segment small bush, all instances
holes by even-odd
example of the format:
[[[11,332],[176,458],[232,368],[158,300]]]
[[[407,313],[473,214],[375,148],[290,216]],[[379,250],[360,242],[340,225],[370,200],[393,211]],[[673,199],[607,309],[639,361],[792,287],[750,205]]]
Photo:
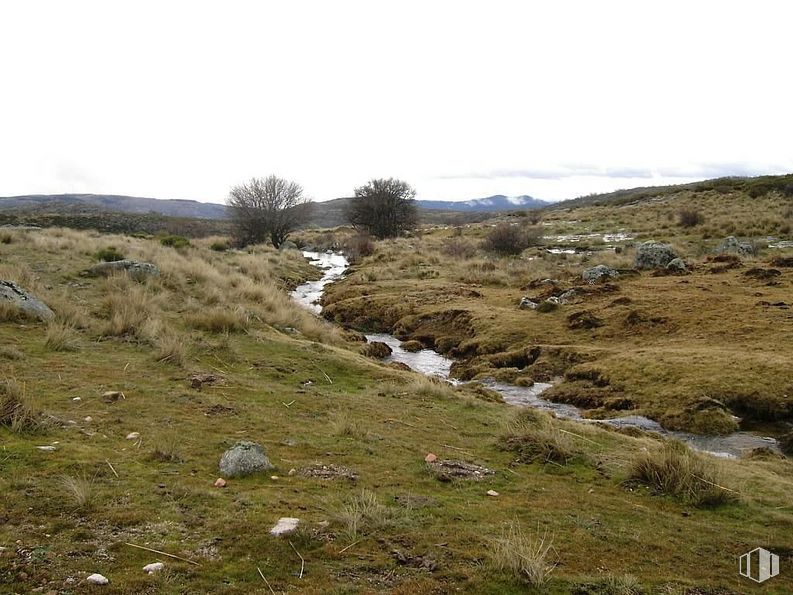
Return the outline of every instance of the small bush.
[[[217,252],[223,252],[229,250],[230,246],[228,242],[224,241],[215,241],[210,245],[210,249]]]
[[[171,235],[160,238],[160,243],[164,246],[176,248],[180,248],[190,246],[190,241],[186,238],[182,236],[176,235]]]
[[[125,258],[125,255],[119,251],[113,246],[109,246],[100,250],[94,255],[99,261],[108,262],[114,262],[126,259]]]
[[[442,252],[447,255],[454,258],[465,259],[472,258],[476,253],[476,246],[469,241],[458,237],[454,237],[444,241],[441,247]]]
[[[533,587],[540,588],[546,583],[550,574],[556,566],[550,559],[553,551],[552,539],[547,539],[547,535],[534,537],[526,535],[517,521],[513,521],[506,524],[499,538],[493,540],[491,553],[494,564],[498,569],[510,571],[517,578],[521,579]]]
[[[4,232],[0,233],[0,243],[4,244],[5,245],[11,244],[14,240],[14,236],[11,234],[7,232]]]
[[[371,237],[368,234],[362,233],[350,237],[345,240],[343,247],[343,251],[349,261],[354,264],[359,263],[361,259],[374,253],[375,245]]]
[[[524,250],[530,246],[538,244],[541,237],[539,229],[534,228],[530,228],[520,225],[513,225],[509,223],[500,223],[487,234],[482,244],[484,250],[504,256],[520,254]]]
[[[723,486],[720,469],[715,462],[704,458],[691,450],[684,444],[677,442],[669,442],[659,451],[642,453],[635,458],[630,466],[628,480],[649,486],[656,494],[671,496],[687,504],[697,506],[714,506],[736,500],[735,492]]]
[[[696,209],[681,209],[678,213],[678,222],[680,226],[688,228],[697,226],[703,224],[705,220],[704,216]]]

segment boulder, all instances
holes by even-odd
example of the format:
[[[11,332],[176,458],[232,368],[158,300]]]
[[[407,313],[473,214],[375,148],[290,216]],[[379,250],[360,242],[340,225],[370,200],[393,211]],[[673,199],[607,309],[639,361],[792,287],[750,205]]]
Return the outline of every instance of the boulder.
[[[90,276],[108,276],[117,273],[126,273],[136,278],[141,279],[147,277],[160,275],[160,271],[158,267],[150,263],[124,259],[111,262],[102,262],[95,265],[86,271],[86,274]]]
[[[240,441],[222,455],[219,465],[221,475],[228,477],[234,477],[248,475],[258,472],[270,470],[274,468],[267,457],[262,446],[256,443],[248,441]]]
[[[584,270],[582,274],[582,279],[591,284],[610,278],[614,278],[619,276],[619,272],[611,267],[602,264]]]
[[[45,304],[40,300],[15,283],[10,281],[0,280],[0,301],[10,302],[26,315],[41,320],[48,320],[54,318],[54,312]]]
[[[666,267],[669,263],[679,257],[671,245],[652,241],[642,243],[638,246],[634,263],[634,267],[638,269],[650,269]]]
[[[715,251],[718,254],[723,254],[727,253],[738,254],[742,256],[752,256],[755,252],[755,248],[751,243],[742,241],[733,236],[729,236],[722,241]]]
[[[667,271],[680,274],[688,272],[687,266],[684,260],[678,257],[669,262],[666,266]]]
[[[527,297],[524,296],[521,300],[519,306],[520,309],[531,309],[533,310],[537,308],[539,304],[537,302],[533,301]]]
[[[374,341],[363,346],[360,351],[362,355],[373,358],[378,359],[386,358],[392,354],[392,348],[383,342]]]

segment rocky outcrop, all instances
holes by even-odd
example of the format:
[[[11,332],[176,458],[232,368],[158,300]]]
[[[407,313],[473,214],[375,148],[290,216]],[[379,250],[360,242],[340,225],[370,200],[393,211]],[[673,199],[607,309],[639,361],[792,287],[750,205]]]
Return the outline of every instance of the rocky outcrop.
[[[48,320],[54,318],[54,312],[43,302],[15,283],[10,281],[0,280],[0,301],[8,303],[18,308],[24,315],[41,320]]]
[[[248,441],[240,441],[222,455],[219,465],[221,475],[228,477],[233,477],[249,475],[258,472],[267,471],[274,468],[270,462],[262,446],[256,443]]]
[[[124,259],[111,262],[102,262],[95,265],[86,271],[87,276],[108,276],[117,273],[126,273],[136,278],[142,278],[161,275],[158,267],[150,263]]]
[[[734,254],[738,254],[742,256],[750,256],[755,254],[755,248],[751,243],[739,240],[734,236],[729,236],[722,241],[715,251],[718,254],[730,253]]]
[[[689,271],[684,260],[678,257],[669,262],[666,266],[666,270],[671,273],[676,274],[683,274]]]
[[[582,274],[582,279],[588,283],[593,284],[602,280],[606,280],[610,278],[614,278],[619,276],[619,272],[613,268],[602,264],[584,270]]]
[[[647,269],[664,268],[671,262],[679,257],[671,245],[652,241],[642,243],[638,246],[634,262],[634,267],[638,269]]]
[[[392,354],[392,349],[385,343],[376,341],[374,342],[368,343],[362,347],[360,351],[362,355],[376,359],[382,359],[387,357]]]

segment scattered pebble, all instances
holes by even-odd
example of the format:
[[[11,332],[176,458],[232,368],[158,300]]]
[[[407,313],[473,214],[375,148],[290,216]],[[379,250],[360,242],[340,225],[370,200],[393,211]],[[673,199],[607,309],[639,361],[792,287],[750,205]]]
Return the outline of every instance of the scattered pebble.
[[[106,585],[110,582],[106,577],[100,574],[96,573],[88,576],[86,579],[87,582],[98,585]]]
[[[135,440],[139,438],[140,437],[140,433],[138,432],[130,432],[126,437],[126,439],[131,440]]]
[[[432,463],[436,461],[438,456],[432,453],[428,453],[425,457],[425,462],[428,463]]]
[[[487,495],[490,496],[495,497],[499,496],[499,493],[496,491],[491,489],[487,491]]]
[[[297,469],[293,468],[289,470],[288,475],[291,476],[295,475],[296,474],[296,470]]]
[[[106,391],[102,396],[102,398],[105,402],[110,403],[115,402],[121,399],[125,399],[124,393],[119,391]]]
[[[274,475],[269,478],[272,480],[278,480],[280,476]]]
[[[81,397],[73,397],[72,400],[74,402],[79,402],[81,401]]]
[[[85,422],[89,423],[93,421],[91,416],[86,416],[84,419]]]
[[[149,574],[153,574],[160,571],[164,568],[164,564],[161,562],[155,562],[147,565],[143,567],[144,572]]]
[[[282,517],[270,531],[271,534],[277,536],[290,533],[296,530],[300,521],[298,518],[286,517]]]
[[[213,483],[214,487],[218,488],[222,488],[226,487],[227,483],[225,479],[221,478],[219,478]]]
[[[37,446],[36,448],[43,451],[50,452],[55,451],[57,447],[49,445],[44,445],[46,446]]]

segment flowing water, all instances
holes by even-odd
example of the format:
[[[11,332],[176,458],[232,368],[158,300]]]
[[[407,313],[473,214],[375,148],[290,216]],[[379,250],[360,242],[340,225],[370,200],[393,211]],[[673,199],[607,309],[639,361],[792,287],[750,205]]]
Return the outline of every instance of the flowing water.
[[[722,436],[707,436],[666,430],[656,422],[643,416],[627,416],[601,420],[585,419],[580,409],[572,405],[552,402],[542,398],[541,393],[553,385],[546,383],[536,383],[529,388],[498,382],[484,382],[486,386],[500,393],[505,402],[517,406],[531,407],[552,412],[559,417],[578,420],[589,423],[599,423],[617,427],[633,427],[678,439],[695,449],[722,457],[735,457],[759,447],[777,448],[777,443],[773,438],[742,431]],[[388,333],[366,334],[368,342],[383,342],[392,349],[392,354],[383,361],[402,362],[412,369],[427,375],[438,377],[455,384],[460,383],[449,376],[453,361],[432,350],[424,349],[417,352],[410,352],[403,349],[400,340]],[[291,294],[295,300],[319,314],[322,308],[319,302],[326,285],[340,278],[348,266],[347,260],[341,254],[329,252],[306,252],[302,254],[323,271],[323,276],[320,280],[308,282],[297,287]]]

